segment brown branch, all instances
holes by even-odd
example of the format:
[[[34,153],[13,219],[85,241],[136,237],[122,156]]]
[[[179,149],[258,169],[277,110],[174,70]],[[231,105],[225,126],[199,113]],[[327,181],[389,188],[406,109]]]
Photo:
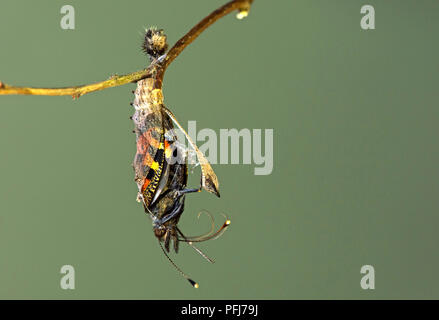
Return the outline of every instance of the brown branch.
[[[8,85],[0,81],[0,95],[39,95],[56,96],[69,95],[76,98],[88,93],[135,82],[148,77],[154,77],[155,87],[161,88],[165,71],[175,58],[206,29],[216,21],[235,10],[239,10],[238,18],[246,17],[253,0],[233,0],[214,11],[196,25],[173,46],[166,55],[164,59],[151,64],[148,68],[125,75],[121,76],[113,76],[109,79],[104,81],[86,85],[60,88],[47,88],[17,87]]]
[[[242,14],[237,16],[239,18],[245,17],[250,9],[253,0],[235,0],[228,3],[217,9],[207,16],[201,21],[197,24],[186,34],[176,42],[174,46],[170,49],[165,58],[162,64],[163,68],[161,73],[163,73],[158,76],[162,78],[166,69],[185,48],[191,43],[205,30],[216,21],[235,10],[237,10]]]
[[[122,85],[138,81],[147,77],[151,76],[151,70],[149,68],[121,76],[113,76],[109,79],[104,81],[86,85],[72,87],[56,88],[44,88],[22,87],[18,87],[10,86],[0,82],[0,95],[11,95],[15,94],[20,95],[35,95],[58,96],[69,95],[74,98],[78,98],[83,95],[88,93]]]

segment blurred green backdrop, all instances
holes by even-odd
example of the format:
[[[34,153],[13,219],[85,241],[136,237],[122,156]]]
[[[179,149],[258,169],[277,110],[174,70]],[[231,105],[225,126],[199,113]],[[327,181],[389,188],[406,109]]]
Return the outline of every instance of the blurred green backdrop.
[[[393,298],[439,298],[438,215],[438,56],[439,4],[436,0],[412,1],[325,1],[321,0],[273,1],[256,0],[249,17],[241,22],[229,15],[206,32],[177,59],[165,75],[165,101],[183,124],[195,119],[200,128],[274,128],[274,170],[270,176],[254,176],[253,165],[214,165],[221,184],[221,200],[206,193],[188,196],[181,226],[188,233],[198,233],[208,226],[206,219],[197,222],[196,214],[202,207],[214,213],[226,212],[232,220],[232,227],[222,238],[199,246],[218,261],[211,266],[189,248],[184,247],[174,260],[201,285],[199,290],[192,289],[165,260],[151,230],[151,222],[135,199],[136,191],[131,164],[136,149],[130,119],[133,84],[86,95],[75,101],[68,97],[0,96],[0,298],[113,299],[260,299],[345,298],[368,299]],[[2,1],[0,9],[0,79],[8,84],[38,86],[69,86],[103,80],[113,74],[124,74],[147,66],[147,59],[140,51],[143,28],[153,25],[166,29],[170,45],[223,1],[90,1]],[[365,31],[360,28],[360,7],[371,3],[376,11],[376,30]],[[61,265],[72,264],[76,271],[76,290],[63,290],[59,287]],[[76,30],[60,29],[60,8],[69,3],[76,9]],[[367,264],[375,266],[376,290],[360,289],[360,267]]]

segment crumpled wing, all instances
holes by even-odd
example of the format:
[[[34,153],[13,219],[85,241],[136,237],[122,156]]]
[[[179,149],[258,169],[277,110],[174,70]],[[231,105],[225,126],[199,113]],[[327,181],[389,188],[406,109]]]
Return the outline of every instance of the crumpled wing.
[[[203,189],[220,197],[219,190],[219,184],[218,179],[206,157],[204,155],[199,149],[184,129],[178,122],[172,112],[168,108],[164,107],[163,108],[165,111],[172,120],[177,127],[183,132],[192,148],[195,150],[198,159],[200,163],[201,171],[201,184]]]
[[[137,151],[133,163],[133,167],[135,171],[135,180],[138,186],[139,191],[138,200],[142,200],[148,208],[154,196],[162,176],[164,170],[165,158],[164,151],[163,116],[161,112],[145,112],[137,110],[133,116],[133,120],[135,124],[136,139]]]

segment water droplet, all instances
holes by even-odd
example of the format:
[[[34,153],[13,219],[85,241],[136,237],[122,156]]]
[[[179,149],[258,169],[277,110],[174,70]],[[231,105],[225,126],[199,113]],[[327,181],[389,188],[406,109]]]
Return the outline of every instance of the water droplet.
[[[249,12],[250,11],[246,10],[243,9],[239,11],[236,16],[237,18],[237,19],[241,20],[248,16]]]

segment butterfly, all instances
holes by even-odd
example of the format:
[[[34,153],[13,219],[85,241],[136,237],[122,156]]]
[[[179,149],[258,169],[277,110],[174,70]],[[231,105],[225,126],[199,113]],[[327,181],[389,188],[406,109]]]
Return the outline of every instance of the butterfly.
[[[135,175],[135,181],[138,187],[138,201],[142,203],[145,211],[152,218],[153,231],[158,240],[163,252],[174,266],[194,287],[198,287],[197,283],[191,279],[179,268],[175,264],[169,256],[171,242],[176,253],[178,253],[180,241],[187,243],[210,262],[214,261],[209,258],[192,243],[200,242],[219,237],[231,223],[227,218],[223,225],[215,233],[212,228],[207,234],[195,237],[186,237],[177,225],[184,210],[185,196],[190,193],[201,192],[203,189],[219,197],[219,184],[218,179],[207,159],[176,119],[174,115],[163,103],[163,95],[161,89],[156,88],[154,78],[147,78],[138,81],[134,100],[131,105],[136,109],[132,118],[134,125],[137,150],[133,163]],[[189,144],[195,152],[201,167],[201,182],[199,188],[187,188],[188,172],[188,149],[184,148],[177,138],[175,126],[183,133]],[[164,52],[158,48],[167,42],[160,37],[164,36],[161,30],[149,29],[146,33],[143,48],[150,56],[153,63]]]

